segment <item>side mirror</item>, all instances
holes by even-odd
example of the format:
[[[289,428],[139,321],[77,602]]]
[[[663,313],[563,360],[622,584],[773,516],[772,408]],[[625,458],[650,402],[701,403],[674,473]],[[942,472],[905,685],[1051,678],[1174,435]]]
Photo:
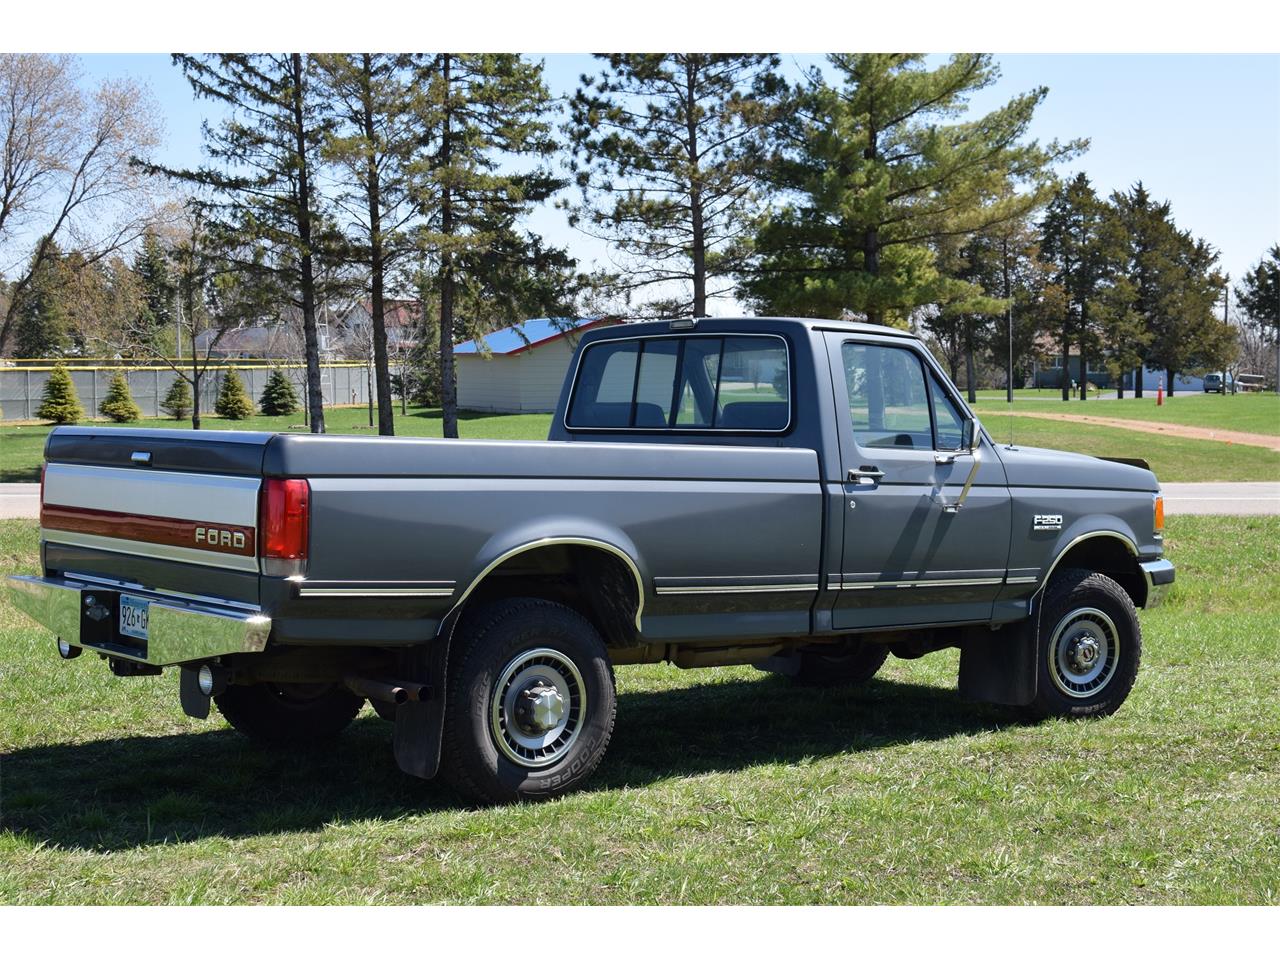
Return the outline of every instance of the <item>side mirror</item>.
[[[972,452],[977,445],[978,435],[978,425],[976,420],[972,419],[966,419],[963,423],[961,437],[961,449]]]

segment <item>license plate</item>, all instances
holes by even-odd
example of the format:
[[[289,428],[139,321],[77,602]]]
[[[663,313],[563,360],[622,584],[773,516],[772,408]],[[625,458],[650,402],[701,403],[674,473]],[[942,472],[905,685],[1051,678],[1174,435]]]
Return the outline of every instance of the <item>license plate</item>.
[[[119,631],[121,635],[144,641],[148,641],[149,601],[128,596],[121,595],[119,599]]]

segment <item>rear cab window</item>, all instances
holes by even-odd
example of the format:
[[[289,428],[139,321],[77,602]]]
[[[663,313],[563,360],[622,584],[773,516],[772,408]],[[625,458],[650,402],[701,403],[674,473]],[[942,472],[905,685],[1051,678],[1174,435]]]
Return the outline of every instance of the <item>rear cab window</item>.
[[[584,348],[573,385],[565,425],[572,430],[612,430],[690,432],[782,433],[791,427],[791,378],[789,353],[785,339],[775,334],[661,336],[599,342]]]

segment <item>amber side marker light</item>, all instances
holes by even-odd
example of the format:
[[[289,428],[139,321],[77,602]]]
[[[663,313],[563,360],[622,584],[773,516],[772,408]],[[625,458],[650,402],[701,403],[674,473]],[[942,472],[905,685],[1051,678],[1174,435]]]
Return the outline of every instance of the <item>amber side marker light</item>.
[[[1162,533],[1165,526],[1165,517],[1163,496],[1157,495],[1154,499],[1154,510],[1153,529],[1155,533]]]

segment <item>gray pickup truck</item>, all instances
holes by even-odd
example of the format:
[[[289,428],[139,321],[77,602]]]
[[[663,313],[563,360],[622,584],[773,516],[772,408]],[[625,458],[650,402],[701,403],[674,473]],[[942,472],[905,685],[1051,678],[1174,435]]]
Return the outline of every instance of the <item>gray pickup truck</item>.
[[[855,323],[753,318],[623,324],[582,335],[546,442],[501,442],[96,428],[58,428],[49,435],[41,492],[41,576],[8,579],[14,604],[56,635],[62,658],[93,650],[121,677],[180,667],[180,704],[191,717],[207,717],[212,700],[233,727],[264,742],[294,744],[334,737],[368,701],[394,725],[394,754],[404,772],[446,778],[468,797],[495,802],[556,795],[583,783],[601,762],[615,724],[614,666],[668,661],[684,668],[747,663],[809,683],[862,683],[892,654],[903,659],[958,646],[960,694],[974,700],[1020,706],[1036,716],[1098,716],[1116,711],[1134,684],[1142,642],[1135,608],[1154,606],[1175,577],[1162,549],[1163,507],[1156,479],[1144,463],[1001,445],[983,430],[920,340],[901,331]]]

